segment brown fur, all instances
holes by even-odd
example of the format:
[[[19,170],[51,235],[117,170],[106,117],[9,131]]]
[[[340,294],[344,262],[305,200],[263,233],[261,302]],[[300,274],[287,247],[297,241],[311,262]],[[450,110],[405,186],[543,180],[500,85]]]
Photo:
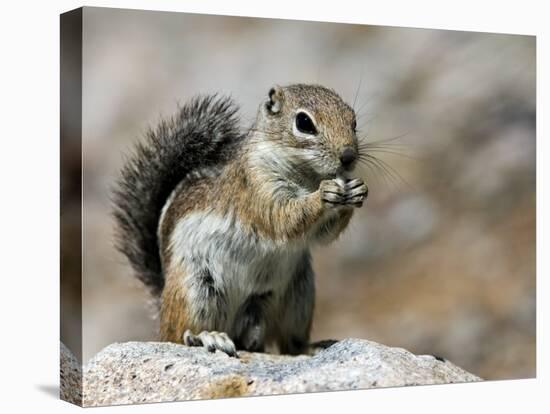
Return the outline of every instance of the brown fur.
[[[250,229],[254,229],[259,235],[273,240],[286,241],[302,236],[323,214],[323,207],[320,196],[319,190],[301,198],[275,198],[272,192],[266,190],[266,186],[262,184],[259,177],[250,176],[242,167],[235,165],[234,169],[224,181],[221,190],[222,194],[229,193],[233,195],[231,208],[235,211],[242,223]],[[226,211],[220,211],[222,214]]]
[[[187,318],[188,312],[186,309],[187,304],[186,297],[186,293],[182,281],[185,277],[185,273],[182,268],[166,272],[166,283],[162,295],[160,313],[160,340],[178,343],[182,343],[184,330],[186,329],[193,329]]]

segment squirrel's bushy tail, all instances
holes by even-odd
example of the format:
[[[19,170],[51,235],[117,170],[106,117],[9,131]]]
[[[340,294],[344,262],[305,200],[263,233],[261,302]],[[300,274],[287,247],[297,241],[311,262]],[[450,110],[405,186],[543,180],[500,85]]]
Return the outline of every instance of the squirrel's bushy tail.
[[[123,168],[114,191],[114,215],[117,227],[116,238],[117,248],[126,255],[138,278],[156,295],[161,294],[164,284],[157,235],[157,229],[162,208],[173,190],[183,178],[196,169],[213,165],[219,166],[226,163],[244,137],[239,131],[237,114],[238,108],[230,98],[209,95],[195,98],[179,109],[176,115],[169,119],[160,122],[158,126],[148,131],[144,140],[138,144]]]

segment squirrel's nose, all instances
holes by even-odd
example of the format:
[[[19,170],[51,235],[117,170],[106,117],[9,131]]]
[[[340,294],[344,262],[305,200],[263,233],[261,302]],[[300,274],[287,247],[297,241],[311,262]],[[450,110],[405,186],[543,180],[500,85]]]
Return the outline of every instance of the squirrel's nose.
[[[357,156],[356,152],[352,147],[348,146],[347,146],[342,149],[340,156],[340,160],[342,165],[345,169],[348,169],[353,163],[356,160]]]

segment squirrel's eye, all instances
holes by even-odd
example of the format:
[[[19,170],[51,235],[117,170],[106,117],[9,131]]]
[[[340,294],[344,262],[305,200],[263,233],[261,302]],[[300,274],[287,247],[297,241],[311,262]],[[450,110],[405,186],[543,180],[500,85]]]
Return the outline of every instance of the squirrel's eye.
[[[315,135],[317,131],[311,119],[307,114],[303,112],[299,112],[296,116],[296,127],[299,131],[303,133]]]

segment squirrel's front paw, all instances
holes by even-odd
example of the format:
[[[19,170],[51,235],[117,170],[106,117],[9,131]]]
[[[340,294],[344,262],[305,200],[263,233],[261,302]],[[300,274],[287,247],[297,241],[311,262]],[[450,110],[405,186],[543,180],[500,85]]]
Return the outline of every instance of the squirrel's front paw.
[[[214,352],[217,350],[224,352],[229,356],[238,357],[235,346],[233,342],[226,333],[213,331],[202,331],[199,335],[194,335],[188,328],[183,335],[183,343],[188,346],[201,346],[205,348],[210,352]]]
[[[361,178],[356,178],[344,182],[338,179],[321,181],[320,188],[321,199],[325,205],[331,207],[346,206],[361,207],[368,194],[368,188]]]
[[[321,199],[325,206],[332,208],[344,205],[346,193],[345,186],[341,181],[334,179],[330,180],[325,180],[321,182],[319,190]]]
[[[354,206],[355,207],[361,207],[368,194],[368,188],[361,178],[356,178],[350,180],[345,183],[345,204]]]

